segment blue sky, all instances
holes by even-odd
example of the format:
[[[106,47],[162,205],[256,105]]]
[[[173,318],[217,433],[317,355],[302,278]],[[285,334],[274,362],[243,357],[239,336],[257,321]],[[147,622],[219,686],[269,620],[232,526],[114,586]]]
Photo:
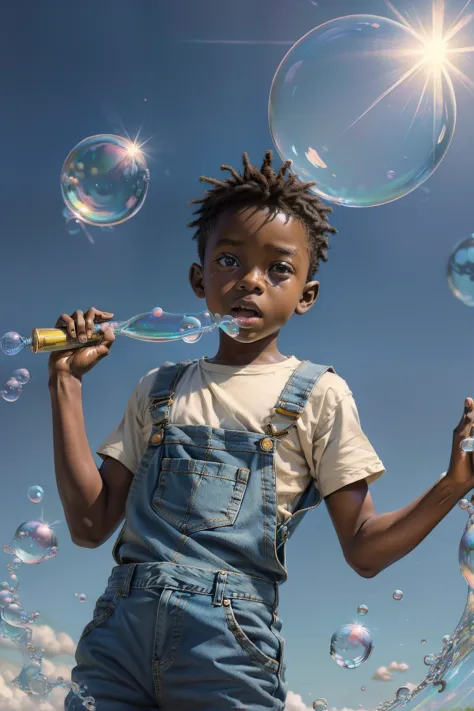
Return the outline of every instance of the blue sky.
[[[188,40],[295,40],[323,21],[354,12],[391,15],[382,0],[258,0],[174,0],[83,0],[79,8],[56,0],[43,3],[21,0],[3,5],[0,84],[1,188],[0,235],[2,262],[0,285],[0,332],[53,325],[59,313],[93,305],[125,318],[159,305],[172,312],[201,310],[187,282],[187,271],[196,254],[187,225],[192,212],[186,202],[201,195],[200,174],[218,176],[221,162],[239,167],[243,150],[258,164],[272,143],[267,120],[267,100],[272,77],[287,48],[278,44],[193,43]],[[447,468],[452,432],[462,413],[464,396],[474,395],[472,371],[472,312],[451,296],[444,270],[453,245],[474,231],[472,212],[472,95],[457,84],[458,122],[453,142],[442,165],[422,189],[383,207],[359,210],[338,208],[332,218],[340,233],[333,239],[329,262],[320,268],[321,297],[309,316],[290,323],[281,338],[281,351],[333,366],[355,392],[363,427],[388,470],[372,491],[378,511],[388,511],[408,503],[432,485]],[[299,528],[289,547],[290,581],[282,588],[281,609],[286,637],[289,688],[309,705],[315,697],[325,697],[331,707],[370,708],[391,697],[397,687],[423,678],[423,654],[439,650],[442,636],[454,629],[464,607],[466,587],[457,567],[457,548],[465,522],[465,513],[456,508],[415,552],[371,581],[357,577],[345,563],[324,505]],[[44,486],[44,519],[58,521],[59,551],[56,560],[19,570],[21,598],[27,611],[40,611],[41,639],[53,663],[68,666],[74,645],[110,572],[112,541],[96,551],[78,549],[70,542],[54,480],[46,356],[27,354],[15,357],[0,356],[0,378],[6,379],[15,367],[28,367],[33,378],[16,404],[0,402],[2,469],[0,544],[9,543],[18,524],[38,516],[42,507],[29,502],[25,493],[32,483]],[[145,206],[135,218],[110,232],[92,231],[94,245],[82,234],[69,236],[63,217],[58,175],[66,155],[82,138],[99,133],[137,134],[149,139],[151,183]],[[95,449],[121,418],[128,397],[140,376],[163,361],[214,354],[216,336],[208,336],[195,345],[149,345],[118,338],[111,357],[88,376],[84,386],[85,415],[91,448]],[[357,670],[340,669],[329,656],[329,640],[336,627],[352,621],[361,602],[370,607],[365,621],[373,632],[375,647],[371,660]],[[8,680],[19,657],[3,645],[2,679]],[[393,662],[409,670],[389,673],[383,682],[372,677]],[[12,702],[2,680],[0,691],[4,709]],[[405,592],[401,603],[391,599],[395,587]],[[455,17],[464,3],[446,3]],[[86,603],[79,603],[74,593],[86,593]]]

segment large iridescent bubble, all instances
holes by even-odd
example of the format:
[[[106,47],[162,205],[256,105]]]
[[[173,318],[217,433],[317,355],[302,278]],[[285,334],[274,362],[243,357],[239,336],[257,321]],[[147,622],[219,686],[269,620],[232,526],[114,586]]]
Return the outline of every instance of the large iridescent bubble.
[[[373,650],[373,641],[370,631],[364,626],[360,624],[346,624],[338,629],[332,636],[330,644],[330,653],[332,657],[337,663],[340,666],[350,669],[356,668],[367,661]]]
[[[130,140],[114,135],[102,134],[84,139],[69,154],[62,169],[61,180],[62,193],[67,209],[79,220],[94,226],[108,226],[120,224],[134,216],[141,208],[146,197],[149,181],[149,173],[144,155],[138,146]]]
[[[292,170],[303,180],[318,182],[313,191],[331,202],[352,207],[369,207],[384,204],[405,196],[429,178],[444,157],[453,136],[456,117],[456,104],[453,86],[447,73],[436,67],[421,37],[409,28],[390,19],[371,15],[352,15],[330,21],[309,32],[292,47],[279,66],[272,84],[269,103],[269,122],[275,145],[283,160],[292,160]]]
[[[57,538],[53,529],[46,522],[30,521],[20,525],[17,530],[10,545],[4,546],[5,552],[11,553],[24,563],[29,564],[37,564],[56,556],[57,552]]]

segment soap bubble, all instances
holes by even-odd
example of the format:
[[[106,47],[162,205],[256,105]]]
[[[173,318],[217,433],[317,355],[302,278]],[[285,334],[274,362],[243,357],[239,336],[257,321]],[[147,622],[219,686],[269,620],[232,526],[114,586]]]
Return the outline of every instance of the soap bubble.
[[[42,500],[44,495],[44,491],[42,487],[38,485],[34,485],[29,488],[27,494],[29,500],[33,503],[40,503]]]
[[[14,602],[13,598],[12,593],[8,590],[4,590],[6,589],[0,591],[0,608],[2,608]]]
[[[397,689],[396,694],[395,694],[398,701],[405,701],[410,697],[411,693],[408,687],[401,687]]]
[[[469,505],[469,501],[466,499],[461,499],[459,503],[459,507],[463,510],[464,510],[468,509]]]
[[[437,659],[437,656],[433,654],[429,654],[424,657],[424,664],[427,666],[431,666],[436,663]]]
[[[24,347],[24,339],[16,332],[6,332],[2,337],[0,343],[2,352],[6,354],[12,356],[18,354]]]
[[[145,158],[139,147],[131,141],[115,135],[101,134],[84,139],[69,154],[62,169],[61,180],[62,193],[67,209],[79,220],[94,226],[109,226],[119,224],[131,218],[141,209],[147,193],[149,176]]]
[[[421,638],[421,644],[426,644],[427,640],[423,638],[422,640]]]
[[[448,284],[454,296],[468,306],[474,306],[474,234],[470,237],[458,243],[452,252],[448,261],[447,272]]]
[[[474,588],[474,523],[465,530],[460,542],[459,549],[459,564],[461,572],[465,580],[470,587]]]
[[[178,329],[182,332],[189,330],[198,329],[201,327],[201,322],[196,317],[190,316],[185,316],[181,322]],[[192,334],[188,336],[183,337],[183,341],[187,343],[193,343],[198,341],[202,338],[202,333],[198,333],[196,334]]]
[[[86,595],[83,593],[82,593],[78,595],[79,602],[83,603],[86,599]]]
[[[312,708],[316,711],[327,711],[328,709],[328,703],[326,699],[322,698],[317,698],[313,703]]]
[[[303,180],[315,180],[317,184],[312,190],[326,200],[352,207],[369,207],[384,204],[402,197],[420,186],[436,169],[449,147],[455,129],[456,103],[453,86],[447,73],[432,71],[430,65],[422,64],[417,72],[401,80],[419,61],[423,53],[423,39],[409,28],[388,18],[369,15],[352,15],[332,20],[310,31],[291,48],[279,66],[272,83],[269,104],[269,119],[273,140],[282,159],[292,161],[292,170]]]
[[[373,649],[373,641],[370,631],[362,625],[358,624],[346,624],[338,629],[332,636],[330,646],[330,654],[339,666],[351,669],[355,668],[367,661],[371,654]]]
[[[362,685],[360,688],[361,691],[365,691],[366,690],[366,686]]]
[[[8,402],[15,402],[21,396],[22,388],[18,381],[14,378],[9,378],[4,385],[0,393],[1,397]]]
[[[57,538],[55,533],[47,523],[34,521],[30,521],[24,523],[19,526],[10,545],[6,547],[7,551],[19,558],[23,563],[32,564],[37,564],[55,556],[57,552]]]
[[[362,616],[367,614],[368,612],[368,608],[366,605],[362,604],[363,605],[359,605],[357,609],[357,613]]]
[[[16,379],[21,386],[27,385],[30,379],[30,374],[28,370],[24,368],[20,368],[18,369],[17,369],[13,372],[12,377]]]
[[[403,599],[403,593],[402,591],[397,589],[393,592],[392,596],[394,600],[399,601]]]
[[[17,627],[24,626],[31,622],[30,616],[24,611],[20,604],[15,602],[11,602],[10,604],[5,605],[1,612],[2,617],[7,624]]]

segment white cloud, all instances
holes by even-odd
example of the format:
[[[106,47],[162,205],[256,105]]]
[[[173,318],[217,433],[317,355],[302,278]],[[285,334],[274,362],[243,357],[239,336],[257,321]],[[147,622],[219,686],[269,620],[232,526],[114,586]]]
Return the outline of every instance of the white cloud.
[[[382,681],[391,681],[393,678],[393,673],[400,673],[408,671],[409,665],[405,663],[400,663],[393,661],[387,666],[382,666],[378,668],[372,677],[373,680]]]
[[[312,711],[312,709],[305,704],[301,696],[291,691],[288,691],[286,700],[285,711]]]
[[[392,680],[393,676],[393,674],[384,666],[380,666],[375,672],[372,677],[373,680],[382,681],[388,681]]]
[[[59,656],[74,656],[76,646],[71,637],[63,632],[56,633],[49,625],[36,625],[31,627],[33,632],[32,641],[33,645],[38,648],[44,649],[44,656],[52,658]],[[7,647],[11,649],[18,649],[16,645],[10,640],[0,636],[0,646]]]
[[[389,671],[394,672],[404,672],[408,671],[409,667],[409,665],[405,663],[398,663],[394,661],[393,661],[387,667]]]

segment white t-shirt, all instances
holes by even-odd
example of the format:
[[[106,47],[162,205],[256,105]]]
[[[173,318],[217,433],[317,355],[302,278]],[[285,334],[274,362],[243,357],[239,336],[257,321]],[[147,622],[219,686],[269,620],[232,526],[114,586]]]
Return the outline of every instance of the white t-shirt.
[[[384,473],[384,467],[361,428],[356,404],[346,382],[336,374],[327,372],[318,381],[301,416],[287,434],[280,439],[275,455],[278,518],[282,521],[290,517],[299,499],[313,478],[322,498],[353,482],[364,479],[371,483]],[[186,368],[180,378],[170,413],[170,423],[184,425],[198,425],[235,430],[246,430],[263,434],[265,425],[269,422],[278,398],[290,376],[301,361],[292,356],[284,361],[268,365],[250,365],[242,367],[215,365],[202,359]],[[158,369],[153,369],[140,380],[130,398],[123,419],[98,450],[99,455],[117,459],[135,475],[146,449],[152,427],[148,396]],[[273,421],[276,429],[283,429],[294,420],[276,416]]]

